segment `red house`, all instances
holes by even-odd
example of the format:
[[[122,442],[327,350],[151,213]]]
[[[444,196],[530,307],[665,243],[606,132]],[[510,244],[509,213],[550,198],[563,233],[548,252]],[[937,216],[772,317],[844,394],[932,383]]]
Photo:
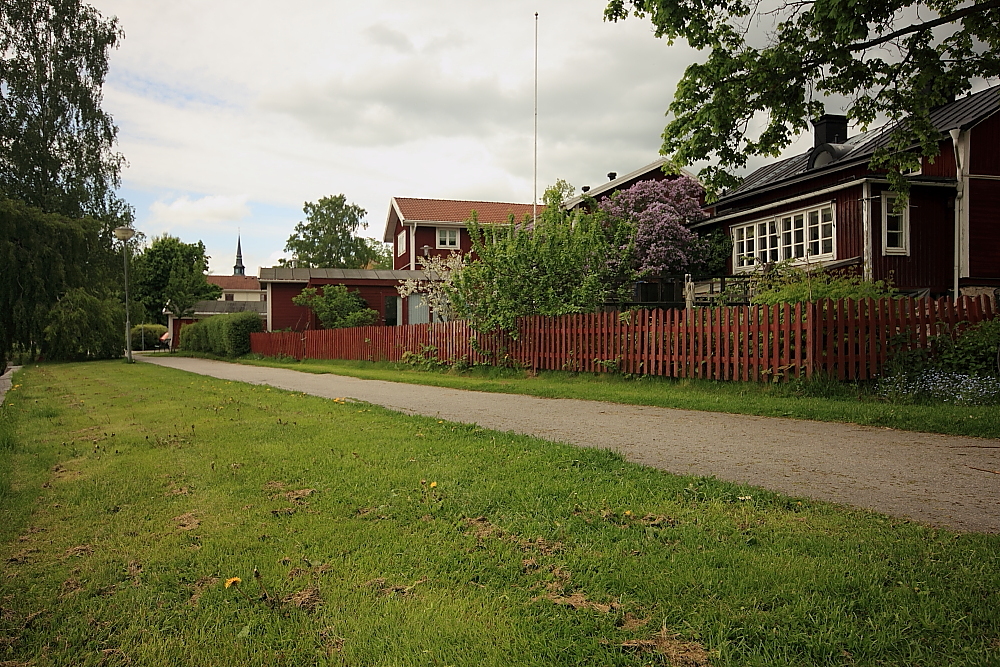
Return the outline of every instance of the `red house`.
[[[791,259],[795,264],[820,264],[826,267],[853,267],[869,279],[890,279],[903,292],[932,295],[991,293],[1000,283],[1000,88],[996,86],[933,109],[931,119],[942,136],[939,156],[932,161],[924,158],[919,170],[907,175],[911,188],[909,204],[900,214],[893,211],[894,198],[884,174],[868,167],[873,152],[888,142],[891,126],[849,137],[846,116],[825,115],[815,125],[814,147],[806,153],[765,166],[750,174],[740,186],[724,194],[710,209],[711,217],[692,226],[700,230],[723,229],[733,238],[731,273],[747,272],[768,263]]]
[[[426,275],[421,271],[402,271],[269,267],[261,267],[259,274],[260,284],[266,295],[267,327],[268,331],[317,329],[321,327],[314,313],[306,307],[295,305],[291,300],[307,287],[320,287],[333,284],[346,286],[350,291],[357,291],[370,308],[379,312],[379,324],[390,326],[408,324],[425,323],[429,321],[426,305],[421,306],[419,295],[412,295],[405,304],[396,291],[400,281],[410,279],[424,280]]]
[[[421,268],[418,258],[432,256],[446,256],[453,252],[468,253],[471,249],[471,241],[464,224],[475,212],[480,223],[506,223],[512,215],[517,222],[533,216],[533,206],[529,204],[392,197],[383,238],[384,242],[393,244],[394,270],[413,271]],[[544,207],[538,206],[539,213]]]

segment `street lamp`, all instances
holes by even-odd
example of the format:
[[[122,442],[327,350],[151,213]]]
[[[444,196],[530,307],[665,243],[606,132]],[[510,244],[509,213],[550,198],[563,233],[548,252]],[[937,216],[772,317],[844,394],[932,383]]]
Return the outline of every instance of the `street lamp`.
[[[135,235],[135,230],[127,226],[121,226],[113,230],[115,237],[123,242],[124,275],[126,318],[126,324],[125,328],[126,338],[126,357],[127,363],[133,363],[134,361],[132,354],[131,343],[131,334],[128,293],[128,241]]]

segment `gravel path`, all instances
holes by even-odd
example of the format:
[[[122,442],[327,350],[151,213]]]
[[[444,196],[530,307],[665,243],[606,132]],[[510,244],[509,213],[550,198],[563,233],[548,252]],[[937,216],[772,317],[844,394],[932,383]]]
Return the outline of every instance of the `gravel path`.
[[[760,486],[788,494],[836,502],[963,531],[1000,532],[1000,475],[985,471],[1000,471],[1000,440],[947,436],[834,423],[692,411],[568,399],[551,399],[377,381],[180,357],[136,357],[146,362],[229,380],[260,384],[330,398],[346,396],[409,414],[425,415],[579,445],[615,449],[632,461],[680,474],[702,475]]]
[[[8,366],[6,371],[0,378],[0,405],[3,404],[5,395],[10,389],[12,385],[12,377],[15,372],[21,368],[20,366]]]

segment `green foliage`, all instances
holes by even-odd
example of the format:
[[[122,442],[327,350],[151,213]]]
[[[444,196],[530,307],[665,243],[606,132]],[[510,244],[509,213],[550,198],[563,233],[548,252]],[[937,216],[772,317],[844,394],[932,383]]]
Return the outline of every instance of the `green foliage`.
[[[888,169],[894,189],[905,191],[906,181],[899,173],[914,165],[919,156],[910,150],[914,145],[922,156],[937,156],[940,136],[928,119],[929,110],[972,88],[975,81],[1000,76],[1000,29],[994,0],[975,0],[959,9],[955,1],[903,0],[887,3],[846,0],[766,5],[736,0],[610,0],[604,16],[609,20],[624,20],[630,13],[651,19],[657,38],[682,39],[696,49],[709,51],[688,67],[675,92],[661,150],[677,168],[707,160],[699,176],[711,193],[719,193],[739,183],[735,174],[753,156],[775,157],[826,110],[823,99],[844,100],[848,116],[863,128],[882,118],[905,121],[895,126],[889,145],[875,154],[873,164]],[[747,127],[763,127],[755,136],[748,136]]]
[[[368,308],[366,303],[356,291],[349,291],[345,285],[326,285],[319,289],[313,288],[306,288],[291,300],[294,304],[310,308],[316,314],[324,328],[329,329],[372,325],[379,322],[378,312]]]
[[[230,314],[217,315],[183,327],[180,336],[180,350],[195,352],[205,352],[228,357],[238,357],[250,352],[250,334],[259,332],[263,330],[260,316],[253,312],[243,312]]]
[[[754,286],[751,302],[755,304],[764,304],[814,302],[823,299],[833,299],[892,298],[897,292],[887,280],[866,281],[860,275],[841,270],[810,270],[793,266],[787,262],[783,262],[766,269],[760,273]]]
[[[0,355],[9,359],[15,347],[33,354],[44,346],[45,336],[44,329],[49,323],[49,311],[69,290],[84,286],[94,295],[108,290],[108,285],[121,281],[121,263],[107,261],[112,258],[110,240],[102,223],[92,218],[69,218],[59,214],[47,213],[18,201],[0,198]]]
[[[73,288],[63,295],[50,311],[49,322],[45,329],[45,353],[49,359],[78,361],[90,359],[103,359],[121,357],[125,348],[124,333],[125,316],[123,304],[115,298],[95,296],[83,288]]]
[[[947,334],[938,335],[933,342],[930,360],[937,368],[948,371],[980,376],[1000,376],[998,365],[1000,350],[1000,318],[981,322],[965,330],[955,338]]]
[[[160,339],[161,336],[167,332],[167,326],[156,324],[141,324],[132,327],[131,332],[132,348],[135,350],[150,349],[154,349],[163,345]]]
[[[0,193],[48,212],[57,212],[72,217],[90,215],[114,225],[132,220],[131,208],[115,196],[124,159],[114,148],[117,130],[110,115],[101,108],[102,88],[108,69],[108,56],[124,36],[116,18],[105,19],[95,8],[79,0],[6,0],[0,4],[0,130]]]
[[[468,263],[454,279],[454,305],[458,314],[469,319],[473,327],[482,332],[498,329],[515,331],[517,317],[537,314],[549,316],[596,311],[622,287],[621,267],[627,263],[628,248],[612,242],[618,240],[617,227],[604,225],[605,218],[602,213],[566,212],[561,206],[564,189],[561,182],[545,191],[545,207],[533,225],[511,219],[507,225],[494,224],[482,225],[474,217],[467,223],[476,259]]]
[[[166,309],[178,317],[189,316],[197,301],[217,299],[221,294],[221,288],[206,281],[205,273],[208,269],[208,260],[203,242],[187,244],[175,237],[166,234],[152,239],[151,245],[133,259],[130,274],[130,283],[134,300],[142,304],[146,312],[145,319],[163,324],[167,320],[162,310]]]
[[[299,222],[286,243],[285,251],[292,253],[299,266],[306,267],[363,269],[372,266],[391,265],[391,257],[384,245],[371,239],[356,236],[356,232],[367,227],[363,219],[367,212],[363,208],[347,202],[344,194],[322,197],[317,203],[306,202],[303,207],[307,222]],[[278,260],[281,265],[288,265],[290,260]]]
[[[697,243],[699,250],[699,260],[691,267],[693,272],[708,275],[718,275],[726,273],[727,261],[732,257],[733,240],[730,235],[720,230],[699,236]]]

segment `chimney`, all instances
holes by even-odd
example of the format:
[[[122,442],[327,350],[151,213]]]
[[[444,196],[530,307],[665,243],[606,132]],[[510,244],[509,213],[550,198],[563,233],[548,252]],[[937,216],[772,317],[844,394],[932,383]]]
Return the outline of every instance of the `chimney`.
[[[609,179],[609,181],[614,181],[617,177],[617,173],[615,172],[609,172],[607,175]]]
[[[581,189],[584,194],[590,191],[590,189],[591,189],[589,185],[586,185],[581,187]]]
[[[824,114],[817,120],[813,122],[814,128],[814,147],[818,147],[825,144],[841,144],[847,142],[847,117],[844,115]]]

